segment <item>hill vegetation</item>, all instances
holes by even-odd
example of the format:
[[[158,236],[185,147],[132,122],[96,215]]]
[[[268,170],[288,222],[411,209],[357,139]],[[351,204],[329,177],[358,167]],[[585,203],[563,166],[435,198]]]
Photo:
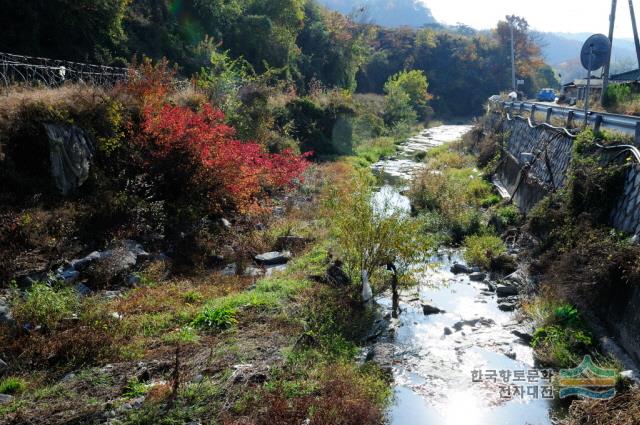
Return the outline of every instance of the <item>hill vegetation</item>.
[[[5,13],[0,19],[5,34],[0,43],[0,51],[37,56],[112,64],[126,64],[135,56],[144,55],[156,60],[166,57],[171,63],[178,63],[180,75],[189,77],[211,67],[211,57],[214,52],[227,54],[250,75],[265,75],[266,79],[290,82],[303,95],[318,85],[367,93],[383,93],[384,83],[393,75],[403,70],[421,70],[428,76],[435,109],[441,114],[466,115],[477,114],[486,98],[510,85],[509,41],[506,21],[486,35],[465,27],[420,29],[400,28],[396,29],[357,23],[336,12],[329,11],[313,0],[204,0],[198,1],[116,0],[84,1],[52,0],[48,1],[4,5]],[[555,77],[549,68],[543,65],[540,50],[529,33],[526,21],[511,17],[517,28],[518,76],[526,81],[524,90],[530,94],[540,87],[554,85]],[[403,17],[394,13],[385,11],[385,16]],[[404,8],[405,4],[396,2],[394,8]],[[367,5],[377,11],[377,2]]]

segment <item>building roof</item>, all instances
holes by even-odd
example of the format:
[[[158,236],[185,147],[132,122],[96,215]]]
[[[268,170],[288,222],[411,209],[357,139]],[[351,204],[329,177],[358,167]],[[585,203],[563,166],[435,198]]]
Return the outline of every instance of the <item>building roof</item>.
[[[610,81],[617,81],[621,82],[636,81],[640,80],[640,69],[635,69],[637,70],[633,70],[617,74],[614,74],[610,76]]]
[[[562,86],[567,88],[570,87],[586,87],[587,83],[587,79],[585,78],[583,79],[576,79],[568,83],[566,83]],[[591,80],[591,87],[596,88],[602,88],[603,84],[603,83],[602,79],[596,77],[592,77]]]

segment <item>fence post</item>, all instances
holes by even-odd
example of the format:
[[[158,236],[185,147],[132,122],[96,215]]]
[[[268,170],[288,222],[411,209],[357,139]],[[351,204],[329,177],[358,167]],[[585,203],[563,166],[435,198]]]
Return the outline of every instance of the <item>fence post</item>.
[[[571,128],[573,124],[574,115],[574,111],[572,110],[571,109],[568,113],[567,117],[566,126],[567,128]]]
[[[551,124],[551,119],[553,111],[553,109],[549,107],[546,111],[546,118],[545,122],[548,124]]]
[[[537,110],[535,103],[533,106],[532,104],[531,110],[530,117],[532,124],[535,124],[535,118],[536,108]]]
[[[594,132],[598,133],[600,130],[601,125],[603,121],[603,119],[602,115],[596,115],[595,119],[594,128]],[[636,135],[638,130],[636,128]]]

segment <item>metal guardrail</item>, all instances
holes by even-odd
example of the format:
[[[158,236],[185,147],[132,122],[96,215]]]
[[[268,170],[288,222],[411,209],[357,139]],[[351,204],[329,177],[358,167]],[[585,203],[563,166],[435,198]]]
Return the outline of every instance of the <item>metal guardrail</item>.
[[[67,82],[78,82],[87,84],[112,86],[119,81],[125,80],[128,76],[128,68],[123,68],[106,66],[36,57],[4,53],[0,52],[0,85],[8,86],[14,84],[32,84],[36,83],[51,87],[59,86]]]
[[[497,101],[496,103],[511,112],[529,112],[533,121],[536,113],[541,113],[545,114],[545,123],[551,124],[551,118],[561,118],[565,123],[565,127],[570,129],[584,124],[585,114],[583,110],[572,108],[533,102],[515,101]],[[595,111],[591,111],[587,116],[587,123],[592,126],[597,131],[603,128],[631,136],[635,138],[636,143],[640,145],[640,117],[607,113]]]

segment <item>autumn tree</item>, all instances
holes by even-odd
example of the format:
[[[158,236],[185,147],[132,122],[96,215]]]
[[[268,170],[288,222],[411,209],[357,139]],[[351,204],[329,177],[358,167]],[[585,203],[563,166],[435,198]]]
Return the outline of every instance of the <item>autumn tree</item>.
[[[499,45],[499,50],[501,54],[496,58],[498,62],[504,64],[504,70],[510,70],[511,52],[511,27],[513,30],[516,71],[518,78],[527,78],[531,79],[535,78],[538,69],[544,65],[539,44],[537,43],[529,29],[529,25],[525,18],[514,15],[508,15],[505,21],[498,22],[497,27],[493,33]]]

